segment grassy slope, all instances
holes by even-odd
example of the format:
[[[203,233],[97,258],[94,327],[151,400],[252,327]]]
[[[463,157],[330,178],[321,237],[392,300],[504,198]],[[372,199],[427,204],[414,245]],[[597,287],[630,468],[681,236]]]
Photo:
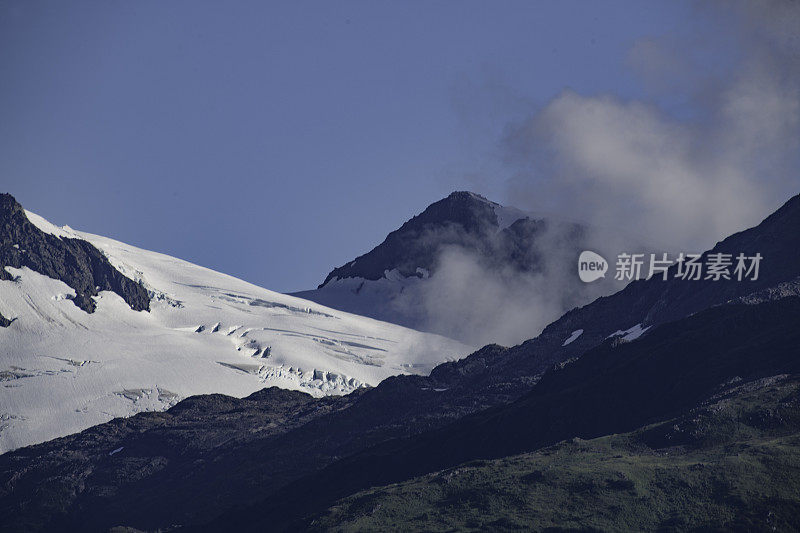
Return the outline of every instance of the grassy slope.
[[[783,531],[800,530],[800,379],[771,378],[733,387],[680,418],[629,433],[588,440],[567,441],[539,451],[491,461],[477,461],[398,484],[365,490],[340,501],[312,521],[312,527],[337,531],[382,530],[426,530],[430,531],[534,529],[627,531],[634,530],[702,530]]]

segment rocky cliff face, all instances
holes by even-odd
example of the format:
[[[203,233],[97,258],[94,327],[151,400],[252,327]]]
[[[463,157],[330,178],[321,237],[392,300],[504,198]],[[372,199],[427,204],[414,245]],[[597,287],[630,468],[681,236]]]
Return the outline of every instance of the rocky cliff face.
[[[104,290],[113,291],[122,297],[131,308],[138,311],[149,310],[150,299],[147,292],[142,286],[123,275],[113,267],[99,250],[89,243],[80,239],[62,238],[42,231],[29,221],[21,205],[9,194],[0,194],[0,280],[13,281],[13,277],[4,267],[22,268],[26,267],[54,279],[61,280],[75,291],[74,304],[88,313],[92,313],[96,307],[92,297]],[[11,320],[0,317],[0,325],[8,325]]]

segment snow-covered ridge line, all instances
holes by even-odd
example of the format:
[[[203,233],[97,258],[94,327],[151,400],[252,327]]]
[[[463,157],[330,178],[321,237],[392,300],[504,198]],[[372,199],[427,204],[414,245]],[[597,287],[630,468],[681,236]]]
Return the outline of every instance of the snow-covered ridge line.
[[[59,237],[85,239],[102,252],[114,268],[146,288],[151,300],[150,311],[133,311],[116,292],[102,291],[94,299],[97,309],[90,315],[73,304],[74,290],[62,282],[26,268],[6,268],[15,281],[0,281],[0,314],[16,319],[0,332],[0,452],[66,435],[119,416],[127,416],[141,411],[166,409],[184,397],[197,394],[220,393],[241,397],[267,386],[301,390],[316,395],[347,393],[362,386],[375,385],[390,375],[429,372],[436,364],[466,356],[474,348],[446,338],[339,311],[303,299],[271,291],[236,278],[163,254],[143,250],[111,239],[55,225],[33,213],[25,213],[37,228]]]
[[[66,225],[60,227],[51,223],[44,218],[37,214],[27,210],[25,210],[25,214],[30,222],[40,230],[44,232],[61,238],[65,237],[70,238],[81,238],[76,231]]]

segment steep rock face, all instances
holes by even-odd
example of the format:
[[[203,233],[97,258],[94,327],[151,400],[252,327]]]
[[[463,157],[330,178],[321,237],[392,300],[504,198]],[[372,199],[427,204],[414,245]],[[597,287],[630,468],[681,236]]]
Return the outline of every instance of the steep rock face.
[[[21,268],[26,267],[54,279],[61,280],[75,290],[74,304],[90,314],[95,310],[95,302],[91,299],[103,290],[113,291],[122,297],[131,308],[138,311],[149,310],[150,300],[146,289],[117,271],[100,251],[88,242],[79,239],[61,238],[42,231],[29,221],[21,205],[9,194],[0,194],[0,280],[13,280],[13,276],[6,271],[5,267]],[[5,322],[0,319],[0,326]]]

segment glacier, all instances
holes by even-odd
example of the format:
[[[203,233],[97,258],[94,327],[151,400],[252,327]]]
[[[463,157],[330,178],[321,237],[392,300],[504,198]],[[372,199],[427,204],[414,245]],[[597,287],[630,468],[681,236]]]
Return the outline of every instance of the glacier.
[[[150,311],[134,311],[115,292],[101,291],[95,299],[96,312],[88,314],[70,300],[75,291],[66,284],[26,268],[5,268],[14,280],[0,282],[0,314],[13,320],[0,333],[0,453],[77,432],[116,417],[130,416],[138,412],[164,410],[190,395],[217,393],[242,397],[269,386],[305,391],[315,396],[347,393],[362,387],[373,386],[391,375],[428,373],[437,364],[465,357],[475,348],[439,335],[426,333],[329,308],[316,303],[264,289],[250,283],[164,254],[144,250],[109,238],[54,225],[34,213],[26,212],[28,219],[41,230],[59,236],[86,240],[102,252],[116,269],[146,288],[151,299]]]

